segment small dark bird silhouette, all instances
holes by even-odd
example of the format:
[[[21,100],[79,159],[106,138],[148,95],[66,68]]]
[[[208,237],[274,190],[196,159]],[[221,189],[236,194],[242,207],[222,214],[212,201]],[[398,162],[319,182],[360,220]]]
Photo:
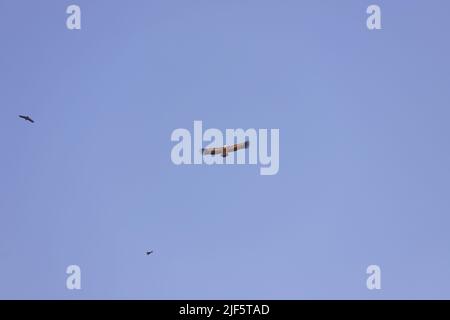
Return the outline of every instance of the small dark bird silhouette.
[[[29,116],[19,115],[19,117],[23,119],[32,123],[34,123],[34,122]]]
[[[146,254],[147,256],[153,253],[153,250],[149,251],[147,251]]]

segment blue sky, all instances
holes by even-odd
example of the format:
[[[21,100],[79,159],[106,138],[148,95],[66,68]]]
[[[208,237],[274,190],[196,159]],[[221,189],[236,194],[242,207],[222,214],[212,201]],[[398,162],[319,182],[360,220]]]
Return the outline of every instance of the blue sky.
[[[450,221],[449,118],[450,84],[448,1],[324,1],[207,0],[179,1],[39,1],[1,0],[0,13],[0,298],[117,299],[332,299],[450,298]],[[205,128],[280,128],[280,170],[276,176],[261,176],[255,165],[215,166],[175,166],[170,160],[172,130],[193,127],[193,120],[202,120]],[[376,2],[382,9],[382,31],[369,31],[366,27],[366,8]],[[66,30],[66,7],[74,2],[82,8],[82,30]],[[82,269],[82,290],[67,291],[65,269],[73,263]],[[382,267],[382,290],[366,289],[366,268],[373,263]],[[18,114],[30,114],[37,122],[31,125],[18,118]],[[156,251],[150,257],[143,254],[149,249]]]

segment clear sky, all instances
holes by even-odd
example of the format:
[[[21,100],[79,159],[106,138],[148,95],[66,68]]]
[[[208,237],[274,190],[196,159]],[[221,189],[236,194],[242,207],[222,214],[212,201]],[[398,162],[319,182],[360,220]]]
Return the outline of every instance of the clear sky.
[[[125,299],[311,299],[450,298],[450,154],[449,145],[450,89],[449,0],[418,1],[312,0],[305,1],[225,0],[160,1],[52,0],[40,1],[0,0],[0,298]],[[204,166],[175,166],[170,159],[172,130],[179,128],[192,129],[194,120],[202,120],[205,128],[280,128],[280,170],[276,176],[261,176],[256,165]],[[69,31],[66,27],[66,7],[74,2],[82,8],[82,30]],[[78,264],[82,271],[82,290],[66,290],[66,266]],[[382,10],[382,30],[368,31],[366,8],[375,2]],[[380,265],[382,290],[366,289],[366,267],[372,264]],[[32,125],[18,118],[19,114],[29,114],[36,122]],[[155,253],[145,257],[149,248]]]

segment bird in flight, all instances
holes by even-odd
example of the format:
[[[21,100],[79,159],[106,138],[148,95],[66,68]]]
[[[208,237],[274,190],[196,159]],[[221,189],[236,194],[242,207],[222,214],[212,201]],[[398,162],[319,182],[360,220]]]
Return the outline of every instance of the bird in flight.
[[[153,253],[153,250],[149,251],[147,251],[146,254],[147,256]]]
[[[247,141],[242,143],[236,144],[230,146],[226,146],[215,148],[202,148],[202,154],[207,155],[217,155],[221,153],[222,157],[227,157],[230,152],[234,152],[239,150],[242,149],[247,149],[249,146],[249,141]]]
[[[19,117],[23,119],[32,123],[34,123],[34,119],[33,121],[29,116],[19,115]]]

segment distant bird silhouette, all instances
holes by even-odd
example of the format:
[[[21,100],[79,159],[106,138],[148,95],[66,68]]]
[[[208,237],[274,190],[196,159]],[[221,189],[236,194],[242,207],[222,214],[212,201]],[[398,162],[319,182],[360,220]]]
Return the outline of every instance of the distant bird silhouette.
[[[153,250],[149,251],[147,251],[146,254],[147,256],[153,253]]]
[[[242,149],[246,149],[249,148],[249,141],[247,141],[242,143],[236,144],[230,146],[226,146],[214,148],[202,148],[201,152],[205,155],[217,155],[221,153],[222,157],[227,157],[230,152],[235,152]]]
[[[23,119],[32,123],[34,123],[34,122],[29,116],[19,115],[19,117]]]

